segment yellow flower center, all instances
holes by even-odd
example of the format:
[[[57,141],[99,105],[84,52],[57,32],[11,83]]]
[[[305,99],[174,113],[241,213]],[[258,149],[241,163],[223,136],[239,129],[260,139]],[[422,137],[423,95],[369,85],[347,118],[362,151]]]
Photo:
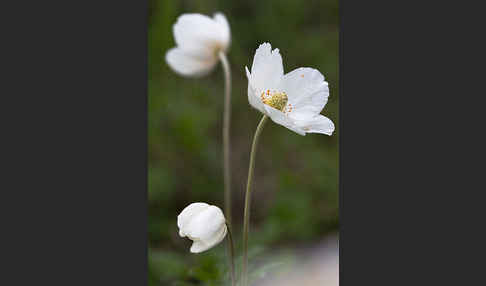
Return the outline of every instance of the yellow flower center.
[[[269,89],[266,92],[262,92],[261,96],[262,100],[263,103],[268,105],[278,110],[283,111],[288,102],[288,98],[285,92],[276,92],[270,93]]]

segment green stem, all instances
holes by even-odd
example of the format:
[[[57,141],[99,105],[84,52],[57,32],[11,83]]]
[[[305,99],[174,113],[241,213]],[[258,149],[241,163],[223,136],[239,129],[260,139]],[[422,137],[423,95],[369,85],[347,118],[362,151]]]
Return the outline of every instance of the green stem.
[[[230,257],[231,269],[230,271],[232,286],[236,286],[235,274],[235,270],[234,251],[234,244],[233,239],[232,232],[229,225],[227,223],[228,238],[229,238],[228,242],[230,250],[229,253],[230,253]]]
[[[231,267],[231,275],[232,285],[235,286],[234,246],[231,231],[232,212],[231,209],[231,193],[230,152],[230,126],[231,104],[231,74],[229,64],[225,53],[221,51],[218,54],[220,60],[223,68],[225,81],[225,94],[224,99],[223,122],[222,136],[223,138],[223,168],[224,190],[224,204],[226,221],[229,237],[228,246],[228,250]]]
[[[247,257],[248,249],[248,244],[249,222],[250,213],[251,195],[251,186],[253,177],[255,158],[259,137],[268,118],[268,116],[264,115],[259,123],[254,136],[250,155],[250,159],[246,191],[245,200],[244,214],[243,235],[243,253],[242,276],[242,286],[248,286],[248,255]]]
[[[225,95],[224,100],[223,123],[222,135],[223,139],[223,167],[224,189],[225,216],[227,220],[229,226],[231,226],[232,217],[231,206],[231,196],[230,155],[230,126],[231,104],[231,98],[230,94],[231,90],[231,74],[229,64],[226,56],[224,52],[220,51],[218,55],[223,67],[225,78]]]

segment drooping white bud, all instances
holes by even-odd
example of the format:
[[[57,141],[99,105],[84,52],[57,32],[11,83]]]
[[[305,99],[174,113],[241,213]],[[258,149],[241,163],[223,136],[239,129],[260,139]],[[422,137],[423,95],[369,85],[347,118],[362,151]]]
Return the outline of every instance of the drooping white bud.
[[[179,214],[177,223],[179,228],[179,235],[182,237],[187,237],[193,241],[190,251],[193,253],[199,253],[208,250],[223,240],[226,235],[227,231],[226,221],[223,213],[219,207],[204,203],[198,202],[197,203],[193,203],[188,206]]]
[[[225,16],[221,13],[215,13],[214,17],[210,17],[205,15],[194,13],[180,15],[173,27],[173,32],[176,46],[167,51],[165,58],[168,65],[177,73],[183,76],[194,77],[199,77],[207,74],[215,67],[219,60],[218,53],[223,52],[224,54],[228,50],[231,40],[231,36],[229,24]]]

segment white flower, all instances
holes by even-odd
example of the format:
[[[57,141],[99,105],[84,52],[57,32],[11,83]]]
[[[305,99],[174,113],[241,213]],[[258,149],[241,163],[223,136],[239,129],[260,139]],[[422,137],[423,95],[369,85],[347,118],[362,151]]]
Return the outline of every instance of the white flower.
[[[184,14],[179,16],[173,27],[174,36],[177,47],[170,49],[166,54],[166,60],[169,66],[177,73],[184,76],[193,76],[195,77],[205,75],[211,71],[218,61],[218,52],[221,51],[225,52],[230,44],[230,28],[226,18],[222,13],[215,13],[214,18],[199,14]]]
[[[182,238],[186,236],[194,242],[189,250],[193,253],[199,253],[207,250],[216,245],[223,240],[227,232],[226,220],[220,208],[205,203],[197,202],[198,203],[193,203],[188,206],[179,214],[177,223],[179,228],[179,234]]]
[[[252,106],[271,118],[274,122],[283,126],[301,135],[308,133],[320,133],[328,135],[332,135],[334,129],[334,125],[332,121],[326,117],[320,114],[327,102],[329,94],[328,84],[324,79],[324,77],[318,70],[310,68],[298,68],[284,75],[283,70],[282,58],[278,49],[271,50],[271,46],[268,42],[260,45],[255,54],[251,70],[251,72],[245,67],[249,83],[248,86],[248,96],[249,102]]]

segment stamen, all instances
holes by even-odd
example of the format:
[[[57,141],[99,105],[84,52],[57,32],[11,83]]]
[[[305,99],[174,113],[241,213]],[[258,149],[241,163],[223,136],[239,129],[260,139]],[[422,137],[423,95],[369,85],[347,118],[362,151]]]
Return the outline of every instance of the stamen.
[[[283,110],[282,110],[284,114],[286,114],[292,112],[293,108],[292,104],[289,103],[289,104],[285,106]]]
[[[288,102],[288,98],[285,92],[273,92],[270,96],[270,90],[267,90],[266,96],[263,96],[263,92],[262,95],[262,102],[283,112]]]

